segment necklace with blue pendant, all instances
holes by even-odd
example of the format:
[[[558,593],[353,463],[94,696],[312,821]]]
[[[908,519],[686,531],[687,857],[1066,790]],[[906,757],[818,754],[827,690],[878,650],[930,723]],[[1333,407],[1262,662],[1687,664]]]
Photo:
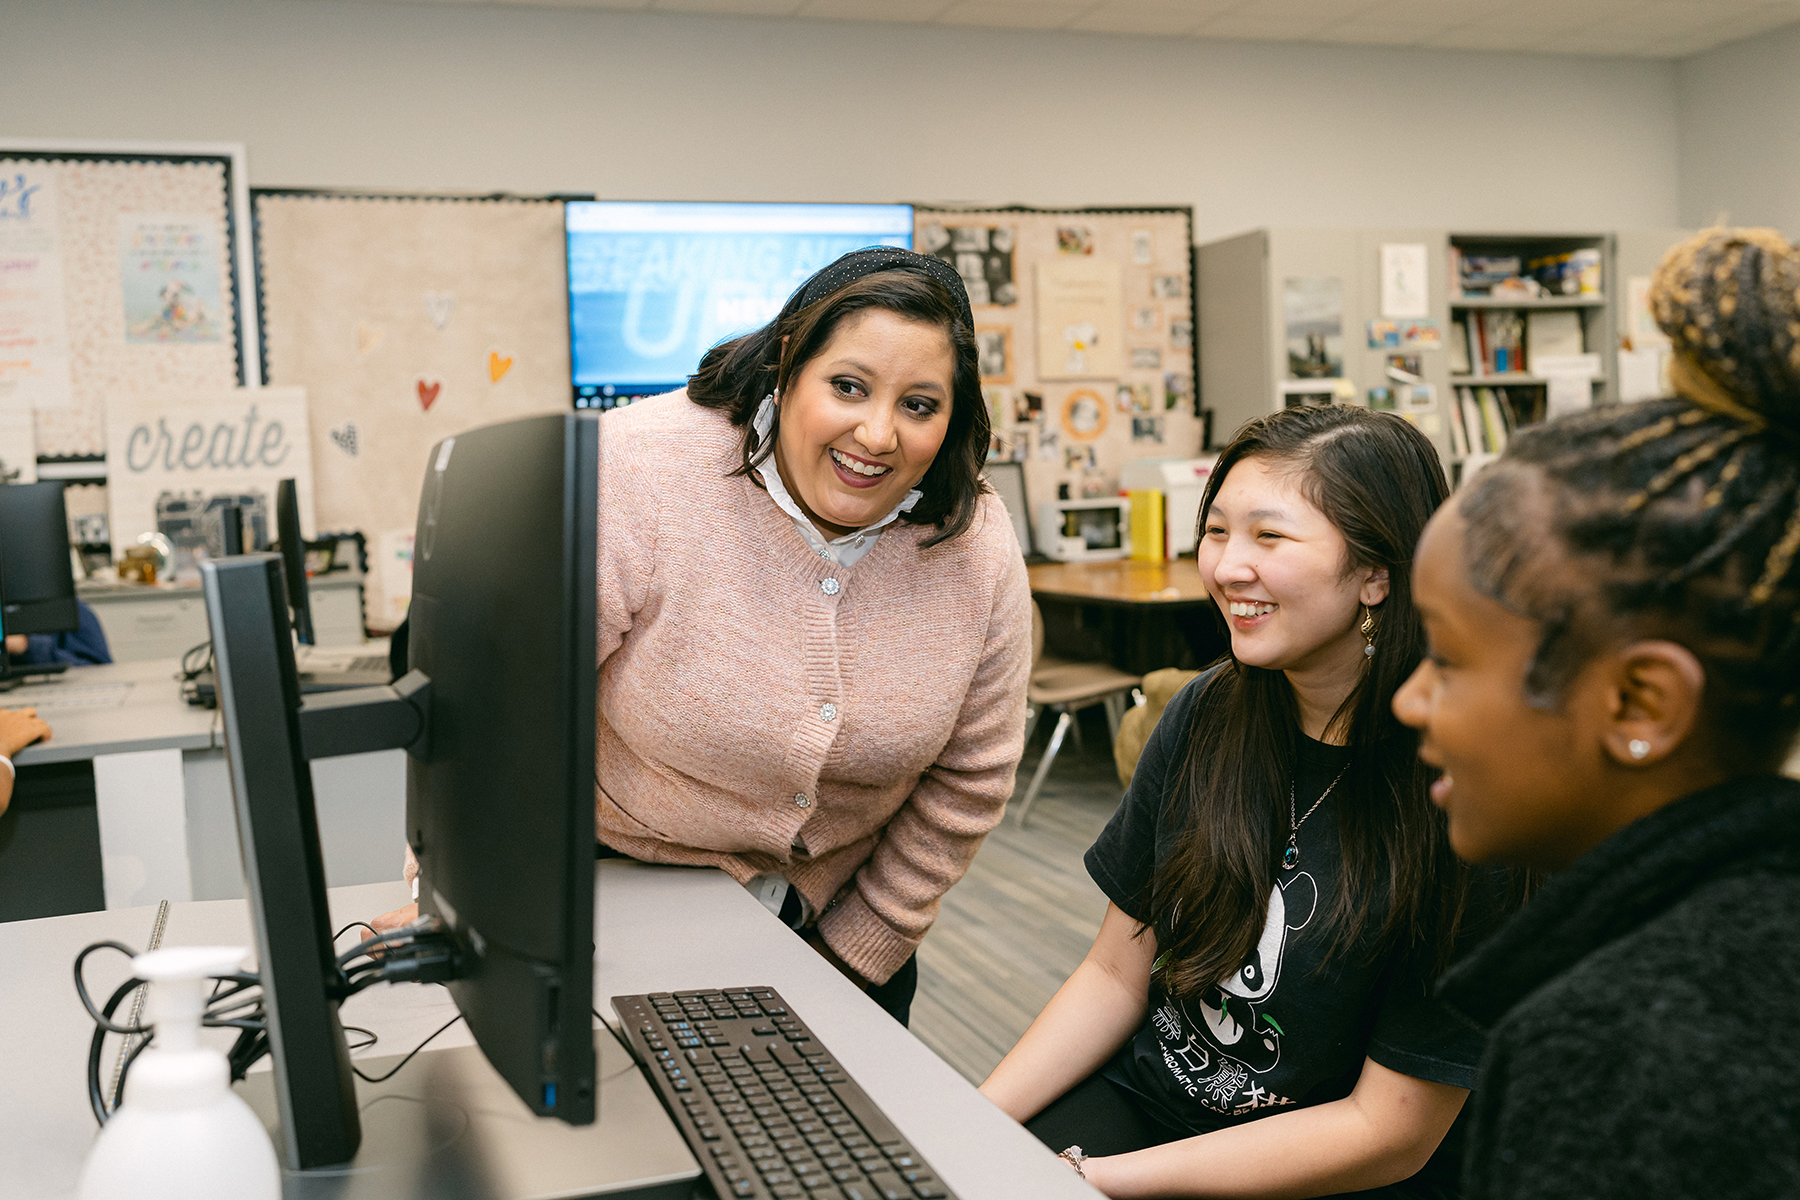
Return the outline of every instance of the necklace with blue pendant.
[[[1297,867],[1300,853],[1297,843],[1297,837],[1300,826],[1314,813],[1340,782],[1349,769],[1347,764],[1339,774],[1312,805],[1304,816],[1296,817],[1296,782],[1290,783],[1290,824],[1291,830],[1282,859],[1282,870],[1291,871]]]

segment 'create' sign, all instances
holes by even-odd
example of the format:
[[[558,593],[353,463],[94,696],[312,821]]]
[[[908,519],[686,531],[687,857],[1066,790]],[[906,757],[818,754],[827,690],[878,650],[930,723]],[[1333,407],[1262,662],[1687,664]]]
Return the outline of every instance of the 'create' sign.
[[[306,397],[301,387],[114,394],[107,399],[107,480],[113,550],[117,558],[144,533],[161,532],[179,547],[198,538],[203,512],[223,496],[246,508],[247,526],[273,537],[276,482],[287,477],[296,479],[302,529],[314,537],[311,444]]]

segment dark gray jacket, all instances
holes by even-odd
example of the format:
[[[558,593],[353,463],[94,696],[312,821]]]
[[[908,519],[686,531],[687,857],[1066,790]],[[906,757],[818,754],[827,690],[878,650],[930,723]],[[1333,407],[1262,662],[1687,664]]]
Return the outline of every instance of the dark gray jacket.
[[[1467,1134],[1464,1199],[1730,1197],[1800,1196],[1800,782],[1757,776],[1681,799],[1615,835],[1540,888],[1526,907],[1440,981],[1441,997],[1490,1032]]]

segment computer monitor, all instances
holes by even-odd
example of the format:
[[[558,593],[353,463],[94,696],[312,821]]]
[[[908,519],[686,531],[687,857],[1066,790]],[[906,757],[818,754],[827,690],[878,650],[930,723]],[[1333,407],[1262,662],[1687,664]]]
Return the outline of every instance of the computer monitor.
[[[604,408],[683,386],[709,347],[770,322],[799,284],[844,253],[874,245],[911,248],[914,210],[906,204],[668,203],[589,201],[565,204],[572,383],[576,408]]]
[[[311,759],[399,746],[409,750],[406,834],[418,861],[420,910],[439,918],[458,949],[449,989],[486,1059],[532,1112],[580,1125],[596,1118],[596,1062],[592,1022],[598,420],[594,413],[523,418],[446,438],[429,455],[416,532],[409,672],[391,686],[301,697],[289,629],[284,557],[266,554],[207,561],[202,571],[269,1034],[284,1157],[292,1169],[348,1163],[361,1143],[361,1126],[338,1007],[347,989],[335,957],[309,767]]]
[[[305,544],[300,523],[296,482],[293,478],[278,481],[276,505],[278,547],[283,563],[288,604],[292,612],[292,627],[296,638],[301,644],[310,646],[315,643],[305,558]]]
[[[8,634],[44,634],[76,631],[80,624],[62,482],[45,481],[26,484],[0,485],[0,617]]]
[[[1025,556],[1030,557],[1036,553],[1035,541],[1032,531],[1023,464],[1015,462],[990,462],[983,467],[982,475],[1003,502],[1013,526],[1018,543]]]

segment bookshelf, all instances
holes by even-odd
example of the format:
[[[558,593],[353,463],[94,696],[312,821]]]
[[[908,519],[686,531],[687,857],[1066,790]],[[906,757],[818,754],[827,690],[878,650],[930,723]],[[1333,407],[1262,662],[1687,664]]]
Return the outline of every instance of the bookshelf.
[[[1620,339],[1630,326],[1629,298],[1641,290],[1664,253],[1690,231],[1678,229],[1623,230],[1614,232],[1466,233],[1439,228],[1329,229],[1263,228],[1199,245],[1195,250],[1200,402],[1210,413],[1210,445],[1223,446],[1244,421],[1295,402],[1313,402],[1342,379],[1339,402],[1369,403],[1372,391],[1396,386],[1387,370],[1395,353],[1413,358],[1424,383],[1436,391],[1435,404],[1403,413],[1431,438],[1454,483],[1471,474],[1494,454],[1485,444],[1470,445],[1456,428],[1463,393],[1487,389],[1512,428],[1542,419],[1554,381],[1532,361],[1530,337],[1522,338],[1520,361],[1499,372],[1493,364],[1455,363],[1455,339],[1466,335],[1469,318],[1509,318],[1576,342],[1570,347],[1599,358],[1580,405],[1617,402],[1620,389]],[[1368,325],[1384,317],[1380,270],[1382,246],[1396,243],[1426,246],[1428,315],[1443,334],[1441,347],[1394,348],[1369,344]],[[1301,380],[1291,359],[1286,296],[1295,283],[1326,284],[1335,289],[1336,333],[1328,353],[1339,373],[1326,379]],[[1470,257],[1518,257],[1519,275],[1529,275],[1533,261],[1585,252],[1592,291],[1562,292],[1553,272],[1543,294],[1497,294],[1470,289],[1460,268]],[[1571,385],[1557,384],[1561,400]]]
[[[1617,323],[1613,300],[1619,289],[1611,234],[1451,234],[1445,238],[1450,392],[1444,409],[1452,483],[1458,483],[1503,450],[1513,430],[1543,420],[1550,412],[1613,402],[1616,397],[1613,370]],[[1564,376],[1584,360],[1588,362],[1586,381],[1552,378],[1558,367]]]

